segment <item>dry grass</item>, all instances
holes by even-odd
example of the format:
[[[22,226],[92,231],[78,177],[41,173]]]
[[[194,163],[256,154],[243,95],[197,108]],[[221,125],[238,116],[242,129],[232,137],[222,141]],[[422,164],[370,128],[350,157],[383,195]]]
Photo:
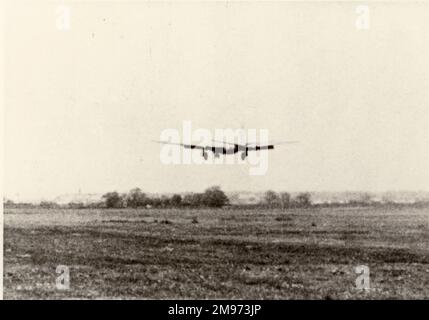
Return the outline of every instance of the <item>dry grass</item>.
[[[260,211],[252,210],[84,210],[8,209],[5,213],[4,295],[6,299],[38,298],[171,298],[294,299],[429,298],[429,209],[399,209],[349,208],[345,209],[271,210]],[[365,293],[356,289],[354,267],[364,264],[371,268],[371,290]],[[56,265],[70,266],[71,288],[65,292],[55,288]]]

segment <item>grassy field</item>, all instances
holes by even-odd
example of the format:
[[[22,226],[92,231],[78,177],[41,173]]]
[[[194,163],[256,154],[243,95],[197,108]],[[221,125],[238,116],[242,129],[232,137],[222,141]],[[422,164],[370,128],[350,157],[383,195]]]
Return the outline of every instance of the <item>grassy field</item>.
[[[37,298],[137,298],[142,299],[163,298],[290,299],[354,299],[429,298],[429,209],[337,208],[339,209],[277,210],[158,210],[154,209],[92,210],[6,209],[4,217],[4,295],[6,299]],[[356,275],[354,268],[359,265],[367,265],[370,269],[370,291],[358,290],[355,285]],[[65,265],[70,267],[70,290],[58,290],[55,285],[57,265]]]

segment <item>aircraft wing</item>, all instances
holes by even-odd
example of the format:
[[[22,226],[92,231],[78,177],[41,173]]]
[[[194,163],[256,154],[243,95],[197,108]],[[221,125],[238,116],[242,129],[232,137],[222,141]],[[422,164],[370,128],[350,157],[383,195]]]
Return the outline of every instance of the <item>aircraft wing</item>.
[[[253,143],[248,145],[247,149],[250,151],[255,150],[269,150],[274,149],[275,144],[276,145],[287,144],[296,143],[299,141],[282,141],[278,142],[274,142],[276,143],[271,142],[270,144],[265,145],[261,145],[255,144]]]
[[[206,147],[193,144],[174,143],[173,142],[163,141],[162,141],[153,141],[155,142],[163,144],[176,145],[181,146],[188,149],[195,149],[204,150]]]
[[[257,145],[250,145],[252,146],[248,146],[247,149],[248,151],[259,150],[269,150],[274,149],[274,145],[265,145],[261,146]]]
[[[259,143],[251,142],[247,142],[246,144],[242,144],[230,142],[219,140],[212,140],[212,141],[226,144],[234,146],[237,146],[245,148],[247,147],[250,148],[258,146],[263,149],[268,149],[265,147],[271,146],[285,144],[289,144],[298,143],[299,141],[274,141],[267,141],[268,144],[265,146],[260,146]]]
[[[222,140],[212,140],[213,142],[217,142],[233,146],[238,146],[244,148],[247,146],[245,145],[236,143],[224,141]]]

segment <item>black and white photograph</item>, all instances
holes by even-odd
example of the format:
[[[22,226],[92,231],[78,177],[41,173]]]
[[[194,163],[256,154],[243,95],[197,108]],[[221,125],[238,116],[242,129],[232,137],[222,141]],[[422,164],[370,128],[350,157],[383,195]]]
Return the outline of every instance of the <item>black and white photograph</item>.
[[[264,300],[429,300],[429,1],[156,1],[133,0],[7,1],[2,2],[2,185],[2,299],[10,300],[176,300],[158,313],[196,318],[205,314],[254,317],[264,312]],[[209,307],[188,307],[185,301],[230,301]]]

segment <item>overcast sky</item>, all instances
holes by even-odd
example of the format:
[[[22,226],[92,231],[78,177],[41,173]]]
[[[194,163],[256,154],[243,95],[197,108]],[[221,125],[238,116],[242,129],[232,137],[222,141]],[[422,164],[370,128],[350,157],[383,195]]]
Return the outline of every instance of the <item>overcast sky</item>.
[[[370,29],[361,31],[356,28],[355,3],[175,3],[70,2],[70,31],[58,30],[56,3],[34,4],[11,2],[7,6],[5,45],[5,195],[22,199],[48,198],[65,193],[100,193],[113,190],[125,191],[137,186],[149,192],[199,191],[216,183],[226,190],[370,190],[429,190],[429,4],[370,4]],[[271,140],[299,140],[299,144],[282,146],[270,152],[268,172],[261,176],[249,176],[249,165],[163,165],[160,160],[160,145],[153,143],[165,128],[181,129],[184,120],[191,120],[193,128],[232,128],[267,129]]]

